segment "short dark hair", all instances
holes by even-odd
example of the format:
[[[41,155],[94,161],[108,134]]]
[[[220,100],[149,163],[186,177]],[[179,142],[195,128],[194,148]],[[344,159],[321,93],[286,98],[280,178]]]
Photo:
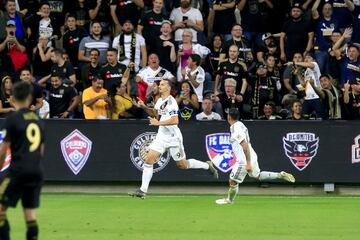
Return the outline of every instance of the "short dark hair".
[[[117,55],[118,51],[118,50],[114,48],[111,47],[107,49],[107,52],[115,52]]]
[[[51,51],[57,56],[61,56],[62,58],[62,56],[64,53],[65,52],[61,49],[55,48]]]
[[[66,21],[70,18],[75,18],[73,19],[77,20],[77,18],[75,14],[69,14],[68,16],[67,14]]]
[[[25,71],[29,71],[31,75],[32,73],[32,72],[30,68],[26,67],[22,68],[20,71],[20,75]]]
[[[201,62],[201,58],[200,55],[196,54],[192,54],[188,57],[190,58],[195,62],[197,66],[199,66]]]
[[[92,82],[97,82],[99,80],[103,81],[103,80],[100,76],[96,76],[92,78]]]
[[[351,48],[355,48],[359,53],[360,51],[360,50],[358,46],[354,44],[350,44],[348,47],[350,49]]]
[[[96,48],[92,48],[91,50],[90,48],[90,53],[94,51],[95,51],[99,54],[97,55],[100,55],[100,51]]]
[[[50,3],[47,1],[41,1],[39,5],[39,9],[44,5],[48,5],[50,8]]]
[[[101,22],[97,20],[93,20],[90,25],[91,27],[96,23],[98,23],[102,28]]]
[[[229,117],[230,115],[230,118],[234,120],[238,120],[240,117],[240,113],[238,109],[236,108],[230,108],[228,114]]]
[[[168,84],[170,88],[172,88],[172,84],[173,84],[171,80],[169,79],[163,79],[160,81],[166,81]]]
[[[63,76],[56,72],[54,73],[53,74],[52,72],[51,77],[56,77],[62,80],[63,78]]]
[[[295,103],[300,103],[302,106],[302,102],[298,99],[297,99],[293,100],[293,102],[291,103],[291,107],[293,107]]]
[[[26,100],[32,93],[33,89],[32,85],[26,82],[22,81],[18,82],[17,82],[13,85],[12,92],[13,96],[15,99],[16,100],[22,102]]]

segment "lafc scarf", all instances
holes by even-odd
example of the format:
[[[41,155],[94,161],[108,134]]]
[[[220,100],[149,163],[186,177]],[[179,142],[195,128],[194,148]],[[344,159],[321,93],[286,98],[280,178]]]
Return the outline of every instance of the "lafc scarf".
[[[337,90],[332,84],[331,86],[333,91],[327,89],[323,89],[327,96],[328,100],[328,104],[329,108],[328,112],[329,116],[329,119],[341,119],[341,108],[339,100],[339,95]],[[335,99],[335,104],[333,100],[333,99]]]
[[[124,60],[128,58],[125,55],[125,51],[124,40],[125,34],[123,33],[120,34],[119,43],[119,61],[123,61]],[[131,36],[130,51],[130,58],[129,56],[130,62],[135,62],[135,58],[136,44],[136,36],[135,32],[132,32]]]

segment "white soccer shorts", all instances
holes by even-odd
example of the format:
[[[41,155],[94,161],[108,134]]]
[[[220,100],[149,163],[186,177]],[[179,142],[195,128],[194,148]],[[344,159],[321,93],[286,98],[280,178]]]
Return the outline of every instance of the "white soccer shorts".
[[[162,154],[168,150],[170,154],[175,161],[179,161],[185,159],[186,159],[186,157],[183,144],[182,137],[169,137],[165,138],[157,135],[153,142],[149,145],[149,149],[153,150]]]

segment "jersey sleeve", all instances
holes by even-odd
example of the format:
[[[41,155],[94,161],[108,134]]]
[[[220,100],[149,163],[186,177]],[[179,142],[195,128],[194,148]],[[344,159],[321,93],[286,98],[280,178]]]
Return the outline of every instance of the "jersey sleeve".
[[[170,116],[176,116],[178,115],[178,111],[179,111],[178,105],[176,101],[173,97],[171,97],[168,102],[168,111]]]
[[[231,127],[231,141],[235,141],[239,143],[239,145],[242,141],[246,140],[246,134],[243,129],[238,125],[236,124]]]

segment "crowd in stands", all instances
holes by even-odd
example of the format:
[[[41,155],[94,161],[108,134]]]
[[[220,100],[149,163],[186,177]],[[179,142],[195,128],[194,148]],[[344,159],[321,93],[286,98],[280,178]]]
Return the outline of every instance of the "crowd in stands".
[[[15,81],[26,81],[33,86],[33,101],[31,108],[44,118],[70,118],[103,119],[147,118],[142,102],[151,108],[160,96],[158,86],[160,80],[165,79],[173,82],[172,94],[178,103],[180,121],[200,121],[225,119],[229,109],[234,107],[239,109],[242,119],[278,120],[333,119],[360,120],[360,0],[72,0],[0,0],[0,118],[15,110],[11,102],[11,87]]]

